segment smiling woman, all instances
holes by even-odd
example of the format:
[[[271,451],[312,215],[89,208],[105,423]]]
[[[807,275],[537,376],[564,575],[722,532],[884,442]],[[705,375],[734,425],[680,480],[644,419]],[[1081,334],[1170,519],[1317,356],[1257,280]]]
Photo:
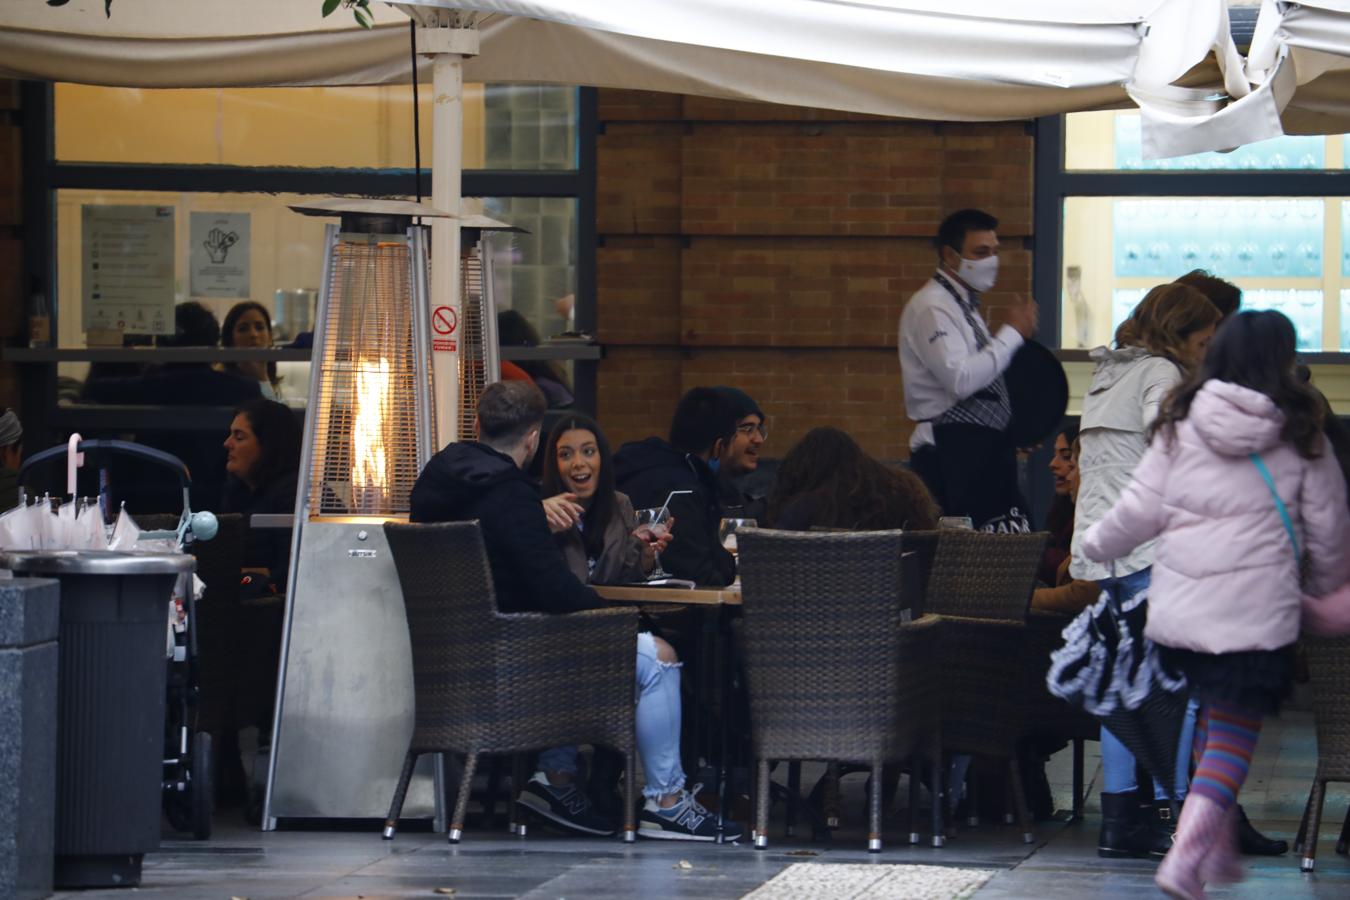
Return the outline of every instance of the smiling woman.
[[[545,496],[567,498],[583,511],[573,525],[555,535],[569,567],[580,581],[595,584],[616,584],[643,580],[654,563],[654,545],[638,537],[636,515],[629,497],[616,490],[610,446],[598,424],[587,416],[573,415],[559,421],[550,435],[544,451],[543,484]]]

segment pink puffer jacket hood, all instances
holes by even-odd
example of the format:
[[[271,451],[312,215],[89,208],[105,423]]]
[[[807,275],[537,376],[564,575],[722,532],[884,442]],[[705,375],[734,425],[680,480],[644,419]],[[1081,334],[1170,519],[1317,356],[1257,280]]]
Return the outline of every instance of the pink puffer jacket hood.
[[[1249,456],[1254,453],[1262,453],[1278,443],[1286,419],[1272,399],[1264,394],[1232,383],[1210,380],[1204,384],[1193,400],[1187,421],[1193,425],[1196,433],[1214,452],[1226,456]]]
[[[1177,424],[1174,436],[1157,435],[1135,471],[1131,483],[1110,512],[1084,535],[1083,553],[1099,562],[1119,558],[1143,541],[1159,536],[1149,596],[1147,635],[1160,644],[1209,653],[1279,649],[1298,637],[1300,618],[1299,561],[1270,490],[1250,455],[1259,453],[1288,512],[1299,545],[1310,557],[1309,592],[1318,594],[1345,581],[1350,557],[1343,550],[1350,524],[1346,509],[1346,487],[1334,456],[1324,437],[1320,457],[1308,461],[1280,437],[1285,417],[1268,396],[1234,384],[1211,380],[1195,395],[1188,418]]]

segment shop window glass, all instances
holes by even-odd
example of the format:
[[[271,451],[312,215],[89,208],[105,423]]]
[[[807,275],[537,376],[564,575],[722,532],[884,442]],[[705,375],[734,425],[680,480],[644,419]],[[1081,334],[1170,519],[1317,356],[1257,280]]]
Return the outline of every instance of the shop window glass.
[[[414,164],[411,86],[205,89],[163,90],[60,84],[55,85],[55,145],[57,159],[63,162],[365,168],[411,168]],[[465,88],[463,166],[470,169],[573,169],[576,165],[576,89],[568,87],[466,84]],[[433,96],[429,84],[420,91],[422,166],[431,168]]]
[[[1306,351],[1336,351],[1347,348],[1343,284],[1350,288],[1350,242],[1345,239],[1350,208],[1342,198],[1154,197],[1078,197],[1066,199],[1064,209],[1062,347],[1088,348],[1109,342],[1115,329],[1149,288],[1201,268],[1239,285],[1244,291],[1243,307],[1276,309],[1291,318],[1299,332],[1300,348]]]
[[[576,236],[576,200],[568,198],[511,197],[513,198],[482,198],[483,212],[490,217],[526,229],[528,233],[497,232],[490,235],[488,241],[499,310],[511,309],[521,314],[533,327],[542,341],[574,327],[572,313],[576,288],[577,251]]]
[[[1343,136],[1309,136],[1287,135],[1243,146],[1229,153],[1208,152],[1173,158],[1154,160],[1143,160],[1141,145],[1141,119],[1138,112],[1109,111],[1071,114],[1065,117],[1065,164],[1067,170],[1128,171],[1275,171],[1339,169],[1343,167]]]

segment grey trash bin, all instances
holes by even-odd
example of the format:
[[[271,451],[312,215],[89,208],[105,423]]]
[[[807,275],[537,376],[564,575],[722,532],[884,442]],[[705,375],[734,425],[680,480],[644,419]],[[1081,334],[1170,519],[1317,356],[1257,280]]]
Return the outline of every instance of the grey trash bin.
[[[56,825],[54,885],[60,887],[133,886],[140,883],[143,854],[159,847],[166,680],[166,627],[173,586],[180,572],[193,570],[194,558],[185,554],[100,551],[50,551],[3,553],[0,564],[18,574],[56,578],[60,585]]]

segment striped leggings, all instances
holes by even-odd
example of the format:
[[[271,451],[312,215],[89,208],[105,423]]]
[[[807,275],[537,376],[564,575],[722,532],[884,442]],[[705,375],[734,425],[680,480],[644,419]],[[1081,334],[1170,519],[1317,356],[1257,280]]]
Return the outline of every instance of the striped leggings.
[[[1207,702],[1202,707],[1196,726],[1192,752],[1196,767],[1190,787],[1191,793],[1206,796],[1225,810],[1233,805],[1246,778],[1261,728],[1262,718],[1234,705],[1220,702]]]

